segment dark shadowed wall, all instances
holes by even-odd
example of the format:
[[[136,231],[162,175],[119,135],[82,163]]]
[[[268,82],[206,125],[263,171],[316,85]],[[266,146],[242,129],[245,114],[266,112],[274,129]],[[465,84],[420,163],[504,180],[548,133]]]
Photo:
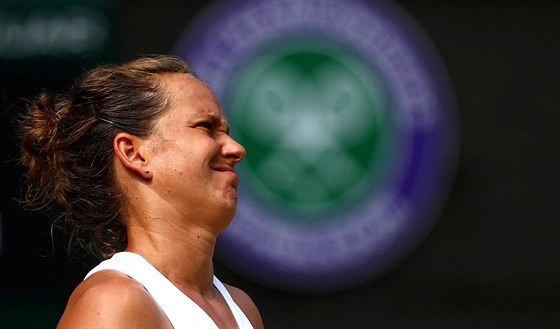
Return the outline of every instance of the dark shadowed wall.
[[[460,121],[460,154],[456,178],[451,194],[435,227],[418,249],[395,269],[381,277],[351,290],[331,294],[309,295],[288,293],[265,287],[244,278],[217,263],[217,272],[221,279],[245,289],[260,307],[267,328],[560,328],[560,176],[557,172],[560,165],[560,7],[556,1],[398,1],[417,20],[439,50],[453,83]],[[87,267],[67,259],[62,240],[56,233],[53,248],[48,216],[23,212],[14,200],[20,193],[22,169],[14,159],[19,156],[14,135],[15,120],[24,102],[44,87],[64,89],[88,66],[105,61],[120,61],[140,53],[169,53],[182,30],[204,5],[202,1],[151,1],[141,0],[104,6],[112,25],[109,48],[89,56],[61,58],[41,57],[31,62],[0,58],[2,110],[0,125],[0,327],[32,326],[45,328],[54,327],[72,290],[87,272]],[[0,24],[0,44],[6,35],[7,24]],[[0,2],[0,7],[7,13],[9,2]],[[0,22],[9,18],[0,14]]]

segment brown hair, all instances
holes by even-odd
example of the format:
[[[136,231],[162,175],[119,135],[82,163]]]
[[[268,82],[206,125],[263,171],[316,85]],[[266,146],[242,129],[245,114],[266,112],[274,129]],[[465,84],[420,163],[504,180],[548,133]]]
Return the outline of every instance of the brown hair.
[[[49,208],[54,204],[60,206],[60,215],[53,223],[70,234],[69,244],[77,243],[96,256],[107,258],[121,249],[128,242],[122,216],[125,206],[125,200],[114,176],[113,157],[113,138],[118,132],[125,131],[138,136],[147,136],[152,132],[155,121],[166,109],[167,97],[160,83],[161,74],[180,73],[196,76],[184,61],[172,56],[146,56],[119,66],[105,66],[93,69],[76,82],[66,96],[45,92],[40,93],[30,105],[20,124],[19,129],[23,164],[28,167],[27,177],[28,189],[23,201],[33,209]]]

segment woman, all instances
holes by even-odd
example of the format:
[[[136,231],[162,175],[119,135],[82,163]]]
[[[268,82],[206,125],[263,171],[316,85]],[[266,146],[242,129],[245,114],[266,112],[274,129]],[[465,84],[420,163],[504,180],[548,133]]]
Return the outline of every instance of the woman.
[[[213,275],[212,257],[217,236],[230,224],[236,210],[238,178],[233,167],[245,157],[245,149],[228,135],[229,127],[215,95],[180,59],[168,56],[152,56],[141,58],[123,65],[96,68],[87,74],[74,85],[66,98],[43,93],[32,103],[20,127],[24,163],[28,168],[29,191],[26,198],[30,205],[59,205],[63,212],[57,223],[70,229],[70,237],[105,260],[90,272],[72,294],[58,328],[102,327],[123,328],[263,328],[262,320],[254,303],[242,290],[224,285]]]

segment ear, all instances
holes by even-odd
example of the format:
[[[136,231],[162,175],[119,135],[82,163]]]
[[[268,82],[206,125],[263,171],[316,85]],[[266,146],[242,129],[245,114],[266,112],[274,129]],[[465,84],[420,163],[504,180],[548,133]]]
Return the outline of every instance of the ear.
[[[136,136],[124,132],[120,132],[114,137],[113,144],[114,152],[122,165],[132,171],[147,179],[151,179],[152,174],[148,167],[149,162],[146,156],[147,154],[145,147],[146,141]]]

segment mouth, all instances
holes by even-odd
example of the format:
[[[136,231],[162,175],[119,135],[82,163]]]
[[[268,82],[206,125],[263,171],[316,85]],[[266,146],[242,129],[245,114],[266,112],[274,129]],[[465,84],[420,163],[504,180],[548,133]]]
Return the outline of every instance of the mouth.
[[[237,187],[239,184],[239,178],[237,174],[233,168],[229,166],[221,166],[213,168],[214,170],[219,172],[224,173],[230,176],[232,180],[232,184],[234,188],[238,188]]]

